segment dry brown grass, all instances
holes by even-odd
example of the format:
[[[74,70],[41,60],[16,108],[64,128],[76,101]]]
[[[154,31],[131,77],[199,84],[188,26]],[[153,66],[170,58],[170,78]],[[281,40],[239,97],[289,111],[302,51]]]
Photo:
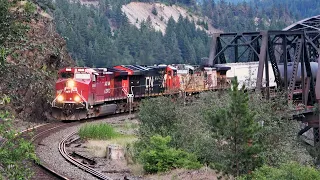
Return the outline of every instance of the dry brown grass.
[[[88,140],[85,145],[88,149],[89,148],[92,154],[97,157],[105,157],[106,155],[108,145],[115,144],[119,145],[124,148],[129,144],[132,143],[138,139],[134,136],[130,136],[126,135],[126,136],[117,137],[117,138],[109,140]]]

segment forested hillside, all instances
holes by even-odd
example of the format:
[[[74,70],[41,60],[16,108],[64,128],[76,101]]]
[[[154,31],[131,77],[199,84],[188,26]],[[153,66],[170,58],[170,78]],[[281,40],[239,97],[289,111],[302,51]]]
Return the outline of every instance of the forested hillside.
[[[150,17],[145,17],[146,21],[142,21],[138,18],[136,22],[137,27],[130,25],[128,18],[122,10],[123,5],[130,3],[132,0],[96,0],[93,6],[84,6],[76,1],[57,0],[52,2],[53,8],[53,13],[57,27],[58,32],[67,40],[67,46],[73,58],[77,60],[78,65],[95,66],[109,66],[119,64],[138,64],[173,63],[199,63],[202,57],[207,57],[209,52],[210,40],[209,36],[202,30],[197,29],[191,20],[180,17],[177,22],[172,20],[166,22],[169,27],[164,34],[157,31],[153,28]],[[312,11],[315,13],[319,3],[315,1],[305,0],[302,1],[294,0],[290,4],[288,0],[281,2],[272,0],[258,1],[242,1],[238,3],[231,3],[225,0],[164,0],[156,2],[161,2],[165,5],[169,6],[174,4],[186,8],[188,12],[209,18],[212,26],[223,31],[230,32],[268,30],[279,30],[295,22],[305,16],[312,15],[311,11],[306,12],[310,5],[314,7]],[[153,3],[155,0],[140,0],[140,2]],[[203,22],[195,22],[205,28],[207,25]],[[37,0],[42,2],[46,2],[50,0]],[[154,14],[158,13],[154,10],[150,10]]]
[[[289,11],[288,6],[282,3],[275,3],[279,1],[272,0],[262,1],[253,1],[235,0],[231,1],[225,0],[198,0],[200,1],[192,0],[162,0],[161,2],[169,4],[179,4],[183,6],[186,6],[193,11],[197,12],[211,19],[214,27],[228,32],[247,31],[267,30],[270,29],[279,30],[296,21],[296,17]],[[145,2],[152,2],[155,0],[139,0]]]
[[[171,17],[168,21],[168,26],[164,35],[160,32],[156,32],[151,26],[149,20],[144,21],[140,24],[140,28],[130,25],[126,17],[121,10],[122,3],[119,1],[115,2],[102,1],[101,5],[97,8],[83,6],[79,3],[69,3],[64,0],[56,0],[54,15],[57,26],[58,32],[67,39],[67,45],[72,56],[77,60],[79,65],[94,66],[109,66],[119,64],[132,64],[177,63],[190,63],[194,64],[199,63],[202,57],[206,57],[209,52],[209,36],[202,30],[196,29],[195,24],[181,16],[176,23]]]
[[[316,0],[280,0],[282,1],[274,0],[266,0],[262,1],[258,1],[257,4],[259,7],[272,6],[279,6],[279,5],[286,8],[287,9],[299,19],[317,15],[319,15],[320,9],[320,1]]]

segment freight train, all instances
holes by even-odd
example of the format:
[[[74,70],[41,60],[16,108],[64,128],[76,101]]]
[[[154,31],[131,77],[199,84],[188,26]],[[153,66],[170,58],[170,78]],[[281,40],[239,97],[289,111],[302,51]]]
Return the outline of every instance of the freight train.
[[[134,97],[134,101],[130,105],[131,111],[139,107],[139,100],[143,98],[167,95],[174,95],[178,96],[185,93],[189,95],[206,91],[227,88],[230,83],[226,77],[226,72],[231,68],[226,66],[221,66],[216,68],[210,67],[206,67],[194,66],[182,64],[176,65],[163,65],[151,66],[129,65],[121,65],[108,68],[86,68],[82,67],[64,68],[59,71],[56,83],[56,96],[52,103],[54,117],[59,120],[77,120],[117,113],[129,111],[127,100]]]
[[[189,65],[185,64],[169,65],[142,66],[138,65],[121,65],[108,68],[90,68],[80,67],[64,68],[59,71],[56,83],[56,93],[55,98],[52,103],[54,117],[59,120],[78,120],[106,115],[138,109],[140,100],[147,97],[153,97],[167,95],[173,95],[177,96],[197,94],[204,91],[209,91],[229,88],[231,83],[231,79],[237,76],[240,86],[244,85],[249,89],[254,89],[258,70],[258,62],[250,62],[248,63],[237,63],[217,64],[213,67],[206,67]],[[271,87],[276,87],[276,83],[274,80],[274,74],[269,63],[269,79]],[[311,67],[315,76],[319,64],[312,62]],[[283,68],[283,64],[278,65],[282,78],[284,77]],[[290,78],[290,72],[292,64],[288,63],[288,78]],[[299,84],[299,79],[301,71],[299,67],[296,83]],[[135,99],[129,106],[128,99],[131,103],[131,99]],[[265,76],[262,81],[265,82]]]

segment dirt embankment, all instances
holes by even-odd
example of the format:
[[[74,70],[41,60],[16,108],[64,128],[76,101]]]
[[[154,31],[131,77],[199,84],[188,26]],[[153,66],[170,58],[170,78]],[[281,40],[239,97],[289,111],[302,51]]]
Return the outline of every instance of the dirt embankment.
[[[10,112],[18,119],[25,121],[43,121],[47,119],[47,112],[50,112],[50,104],[54,91],[54,83],[56,78],[57,70],[63,67],[70,66],[74,66],[75,62],[70,57],[66,49],[66,43],[64,39],[58,35],[53,24],[52,17],[37,7],[36,11],[29,22],[24,23],[29,27],[27,33],[17,42],[10,42],[8,49],[10,49],[10,53],[6,58],[7,61],[5,66],[0,68],[0,96],[7,95],[11,98],[10,104],[5,106],[0,105],[0,109],[8,110]]]
[[[169,6],[166,5],[161,3],[150,3],[134,2],[129,3],[129,4],[122,6],[122,11],[126,14],[128,18],[130,23],[138,27],[139,27],[141,22],[147,20],[149,16],[154,28],[164,33],[169,19],[171,15],[176,22],[181,14],[184,18],[189,18],[189,20],[193,20],[195,23],[199,20],[202,21],[207,22],[208,26],[208,31],[206,30],[209,34],[212,33],[219,32],[221,31],[216,29],[211,25],[211,21],[210,19],[198,16],[181,7],[175,5]],[[203,29],[205,30],[203,26],[196,25],[197,28]],[[153,8],[155,8],[157,13],[156,15],[152,12]]]

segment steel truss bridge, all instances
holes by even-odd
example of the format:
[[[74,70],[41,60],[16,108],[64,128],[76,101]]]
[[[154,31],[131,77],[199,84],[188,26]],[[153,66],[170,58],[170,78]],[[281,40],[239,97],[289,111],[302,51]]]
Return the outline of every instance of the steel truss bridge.
[[[262,90],[266,96],[266,98],[270,98],[270,93],[269,66],[270,63],[274,74],[274,78],[278,89],[286,93],[288,101],[295,102],[299,102],[302,107],[294,117],[307,125],[298,133],[301,135],[313,127],[314,143],[320,142],[319,130],[320,116],[313,112],[316,103],[320,104],[320,72],[318,69],[317,74],[313,74],[311,67],[310,62],[318,62],[320,51],[320,15],[299,21],[280,31],[243,32],[239,33],[219,33],[213,34],[212,44],[208,61],[209,65],[229,63],[232,62],[257,62],[259,65],[256,80],[256,90]],[[296,79],[298,73],[299,65],[301,72],[301,82],[297,88]],[[282,79],[278,65],[283,64],[284,69],[283,73],[284,77]],[[288,71],[288,64],[293,68]],[[263,78],[265,72],[265,83],[263,83]],[[297,98],[297,90],[300,92]]]

